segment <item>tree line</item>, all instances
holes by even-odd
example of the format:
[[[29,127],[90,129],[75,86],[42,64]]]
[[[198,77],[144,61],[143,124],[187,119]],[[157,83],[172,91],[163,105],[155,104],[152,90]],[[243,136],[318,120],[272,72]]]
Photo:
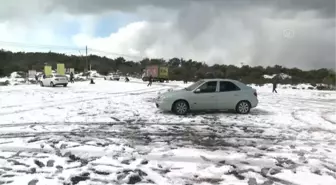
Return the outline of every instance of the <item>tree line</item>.
[[[243,65],[240,67],[233,65],[216,64],[211,66],[205,63],[189,59],[190,60],[179,58],[172,58],[168,60],[152,58],[145,58],[139,61],[133,61],[120,57],[113,59],[95,55],[89,55],[85,59],[83,56],[69,55],[51,52],[46,53],[40,52],[13,52],[4,50],[0,50],[0,76],[7,76],[14,71],[22,71],[35,70],[42,71],[45,64],[49,63],[55,70],[57,63],[64,63],[67,68],[73,68],[78,72],[88,68],[86,65],[86,59],[93,69],[96,70],[101,74],[105,75],[109,73],[118,71],[123,74],[127,74],[131,76],[137,76],[141,75],[144,68],[149,65],[160,65],[169,67],[169,80],[186,80],[191,81],[203,78],[227,78],[240,80],[245,83],[263,84],[273,82],[275,79],[264,78],[264,75],[286,74],[292,77],[283,79],[277,78],[277,83],[290,84],[295,84],[304,83],[317,84],[322,83],[330,85],[335,85],[335,69],[328,69],[324,68],[306,71],[296,68],[287,68],[279,65],[269,66],[268,67]]]

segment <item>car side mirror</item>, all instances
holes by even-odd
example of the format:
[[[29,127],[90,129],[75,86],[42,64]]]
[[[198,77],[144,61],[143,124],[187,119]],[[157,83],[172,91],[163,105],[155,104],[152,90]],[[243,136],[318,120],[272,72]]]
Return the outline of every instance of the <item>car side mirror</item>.
[[[200,93],[202,91],[199,89],[197,89],[193,92],[196,93]]]

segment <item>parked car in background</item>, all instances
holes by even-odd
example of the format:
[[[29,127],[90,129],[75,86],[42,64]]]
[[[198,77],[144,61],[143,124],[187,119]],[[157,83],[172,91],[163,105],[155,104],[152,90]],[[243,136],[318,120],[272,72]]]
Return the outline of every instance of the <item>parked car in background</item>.
[[[258,105],[257,91],[251,87],[248,86],[238,81],[229,79],[204,79],[196,82],[184,89],[175,91],[167,92],[160,95],[159,96],[156,101],[156,106],[160,109],[164,111],[171,111],[179,115],[186,115],[189,111],[212,110],[234,110],[238,113],[243,114],[248,114],[250,110]]]
[[[116,74],[113,74],[112,76],[112,80],[114,80],[119,81],[120,79],[120,75]]]
[[[109,73],[108,75],[103,78],[106,80],[114,80],[119,81],[120,79],[120,75],[119,75],[115,73]]]
[[[67,86],[68,82],[68,78],[64,75],[53,74],[48,76],[42,76],[44,77],[40,78],[40,84],[43,88],[45,86],[54,87],[60,85],[64,86],[65,87]]]

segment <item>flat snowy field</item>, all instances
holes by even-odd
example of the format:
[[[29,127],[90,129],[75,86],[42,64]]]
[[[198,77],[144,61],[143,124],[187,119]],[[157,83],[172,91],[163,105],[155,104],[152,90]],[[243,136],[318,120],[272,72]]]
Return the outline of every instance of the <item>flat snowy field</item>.
[[[197,185],[219,184],[232,185],[299,185],[336,185],[336,123],[335,108],[336,92],[306,90],[278,89],[278,94],[272,94],[269,87],[257,87],[260,105],[248,115],[238,115],[226,112],[191,114],[187,116],[178,116],[158,111],[154,104],[154,99],[159,92],[164,92],[171,88],[179,88],[185,85],[177,82],[158,84],[148,87],[142,82],[120,82],[97,80],[95,85],[91,85],[87,82],[77,82],[66,88],[60,87],[52,88],[35,85],[25,85],[0,87],[0,184],[35,185],[76,184],[81,185],[120,184]]]

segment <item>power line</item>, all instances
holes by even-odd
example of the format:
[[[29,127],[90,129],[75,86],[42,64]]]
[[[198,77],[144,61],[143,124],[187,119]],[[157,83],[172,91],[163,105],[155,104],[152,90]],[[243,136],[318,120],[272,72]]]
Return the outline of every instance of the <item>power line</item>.
[[[55,49],[72,50],[77,52],[82,50],[87,52],[88,51],[99,53],[107,55],[115,55],[115,56],[131,58],[136,59],[141,59],[146,58],[143,56],[139,56],[141,55],[136,56],[127,54],[118,53],[109,51],[105,51],[97,49],[82,47],[84,48],[78,47],[73,47],[57,45],[36,44],[28,43],[16,42],[4,41],[0,41],[0,45],[15,46],[23,47],[27,48],[46,49]],[[87,53],[88,55],[91,53]]]
[[[109,55],[121,56],[124,57],[136,59],[142,59],[146,57],[144,57],[139,55],[137,56],[125,54],[118,53],[106,51],[95,49],[89,48],[90,51],[104,54]]]
[[[0,42],[0,49],[2,45],[11,46],[15,46],[23,48],[45,49],[50,49],[67,50],[71,50],[77,52],[84,57],[81,51],[85,51],[86,56],[90,55],[91,54],[98,53],[104,55],[112,55],[120,57],[130,58],[140,60],[147,57],[143,56],[126,54],[108,51],[101,50],[97,49],[90,48],[86,46],[87,47],[80,48],[82,47],[74,47],[57,45],[45,44],[36,44],[19,42],[1,41]],[[64,53],[70,53],[68,52],[61,52]]]
[[[85,48],[76,47],[78,48],[66,46],[55,45],[51,45],[35,44],[28,43],[14,42],[4,41],[0,41],[0,44],[3,45],[15,46],[31,48],[48,49],[53,49],[59,48],[57,49],[73,50],[77,50],[75,51],[81,50],[85,50]]]

